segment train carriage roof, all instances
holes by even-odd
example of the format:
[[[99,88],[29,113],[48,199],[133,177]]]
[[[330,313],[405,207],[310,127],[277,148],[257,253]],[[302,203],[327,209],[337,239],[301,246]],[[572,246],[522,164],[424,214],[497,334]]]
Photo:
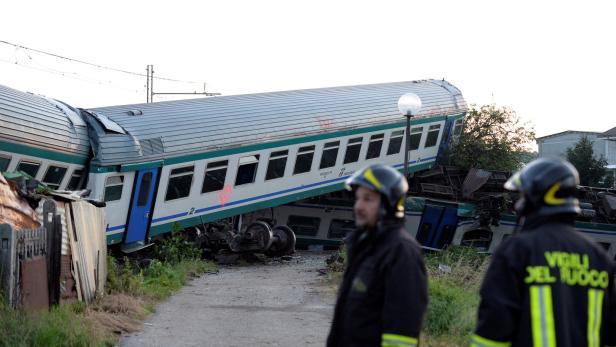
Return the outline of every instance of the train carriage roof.
[[[56,100],[23,92],[4,86],[0,85],[0,149],[13,152],[78,163],[85,163],[89,154],[89,144],[86,124],[76,110],[65,104]]]
[[[417,81],[325,88],[213,97],[186,100],[94,108],[89,110],[89,123],[94,121],[97,125],[93,164],[102,166],[127,164],[163,160],[192,154],[208,152],[294,138],[375,126],[404,121],[397,108],[397,102],[400,96],[408,92],[415,92],[422,99],[422,108],[417,118],[447,115],[458,115],[466,112],[467,106],[459,90],[444,80],[423,80]]]

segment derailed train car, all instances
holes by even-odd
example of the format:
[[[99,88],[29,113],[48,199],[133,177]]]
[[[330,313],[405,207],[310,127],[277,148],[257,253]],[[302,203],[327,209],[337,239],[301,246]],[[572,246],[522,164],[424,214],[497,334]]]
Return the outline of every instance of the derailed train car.
[[[410,122],[411,172],[433,167],[438,155],[460,129],[467,106],[459,90],[445,81],[425,80],[417,81],[279,92],[108,107],[85,110],[72,108],[62,103],[2,87],[0,153],[6,170],[21,170],[55,188],[73,189],[85,186],[91,191],[89,198],[106,202],[108,244],[121,243],[126,251],[144,247],[153,238],[171,231],[177,225],[206,232],[211,243],[221,242],[237,249],[254,247],[269,248],[277,241],[294,239],[293,231],[285,225],[262,220],[243,224],[241,215],[342,189],[342,182],[356,170],[370,163],[383,163],[403,170],[405,122],[397,111],[397,100],[405,93],[414,92],[422,99],[422,111]],[[53,167],[65,168],[48,177],[46,172]],[[53,121],[55,127],[56,135],[49,135]],[[36,162],[38,170],[26,171]],[[234,216],[232,223],[218,223]],[[85,181],[84,169],[89,172]]]
[[[516,232],[517,218],[512,211],[512,202],[515,197],[502,194],[503,173],[497,173],[502,178],[491,184],[495,191],[484,193],[480,199],[459,199],[447,193],[447,189],[456,190],[449,186],[426,183],[424,192],[413,191],[406,201],[405,227],[414,236],[425,250],[439,251],[451,245],[462,245],[472,247],[481,252],[492,253],[506,239]],[[299,246],[321,245],[327,247],[337,247],[342,244],[346,234],[355,229],[353,210],[353,196],[349,193],[333,193],[328,195],[304,200],[267,210],[258,211],[247,220],[270,218],[286,224],[295,232]],[[582,211],[575,224],[576,230],[603,246],[610,256],[616,260],[616,190],[585,187],[578,187]],[[428,171],[423,171],[424,176],[433,175]],[[449,200],[441,195],[449,195]]]

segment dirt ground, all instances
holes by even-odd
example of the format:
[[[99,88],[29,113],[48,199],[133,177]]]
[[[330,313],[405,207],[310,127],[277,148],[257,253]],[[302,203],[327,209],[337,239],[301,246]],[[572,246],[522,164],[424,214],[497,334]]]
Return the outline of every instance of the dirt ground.
[[[130,347],[143,346],[324,346],[329,329],[336,295],[327,285],[325,276],[319,274],[318,269],[325,268],[325,259],[332,253],[326,252],[313,253],[304,251],[296,253],[291,261],[269,261],[247,265],[237,265],[221,266],[218,274],[207,274],[193,281],[179,292],[157,307],[157,312],[146,320],[143,331],[123,338],[120,342],[120,346]]]

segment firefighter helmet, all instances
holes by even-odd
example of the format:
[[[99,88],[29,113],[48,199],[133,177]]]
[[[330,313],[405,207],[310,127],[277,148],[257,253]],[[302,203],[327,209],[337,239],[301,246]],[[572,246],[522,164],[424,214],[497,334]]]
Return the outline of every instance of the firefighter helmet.
[[[388,166],[378,164],[374,164],[360,170],[346,180],[345,185],[348,190],[355,190],[359,185],[381,194],[381,204],[383,212],[382,217],[387,217],[404,218],[404,207],[406,195],[408,188],[408,184],[405,178],[396,170]]]
[[[563,215],[575,215],[580,213],[579,201],[576,196],[576,188],[579,183],[579,175],[575,167],[566,160],[541,158],[533,161],[512,176],[505,184],[505,189],[519,192],[520,196],[514,207],[519,216],[534,215],[542,216]]]

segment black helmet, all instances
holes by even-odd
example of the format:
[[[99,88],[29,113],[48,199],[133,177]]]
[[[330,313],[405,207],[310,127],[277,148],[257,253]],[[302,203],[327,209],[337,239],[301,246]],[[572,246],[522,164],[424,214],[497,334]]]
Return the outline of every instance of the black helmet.
[[[404,218],[404,206],[407,190],[408,192],[408,184],[405,178],[396,170],[388,166],[378,164],[374,164],[358,171],[345,181],[345,185],[348,190],[353,190],[360,186],[370,189],[381,194],[382,206],[384,210],[383,218],[387,216],[398,218]]]
[[[566,161],[558,159],[539,158],[533,161],[512,176],[505,184],[505,189],[520,192],[520,197],[514,207],[520,216],[535,215],[541,216],[564,215],[575,215],[580,213],[579,201],[576,197],[576,188],[579,183],[579,174],[573,165]]]

